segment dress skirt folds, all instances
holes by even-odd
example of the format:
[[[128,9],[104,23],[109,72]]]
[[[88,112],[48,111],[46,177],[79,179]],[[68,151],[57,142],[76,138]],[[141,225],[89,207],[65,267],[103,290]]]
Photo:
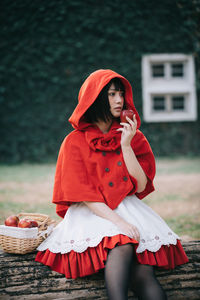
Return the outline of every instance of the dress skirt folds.
[[[55,228],[49,237],[39,246],[36,261],[40,262],[48,266],[53,270],[63,274],[68,278],[75,278],[90,275],[105,267],[108,251],[118,245],[133,244],[136,258],[138,263],[161,267],[169,269],[189,261],[183,249],[179,238],[168,226],[150,207],[133,195],[134,196],[127,196],[114,211],[128,222],[136,226],[140,233],[140,243],[132,238],[127,236],[115,225],[111,222],[94,214],[84,203],[80,203],[71,205],[64,218]]]

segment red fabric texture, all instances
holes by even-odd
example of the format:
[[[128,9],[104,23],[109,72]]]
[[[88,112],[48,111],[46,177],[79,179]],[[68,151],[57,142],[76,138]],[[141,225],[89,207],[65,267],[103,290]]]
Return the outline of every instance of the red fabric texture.
[[[88,248],[84,253],[79,253],[72,251],[68,253],[64,254],[57,253],[53,253],[48,250],[42,252],[38,252],[35,260],[48,266],[54,271],[65,275],[66,278],[73,278],[82,277],[93,274],[97,272],[101,269],[105,267],[105,263],[107,259],[108,251],[109,249],[113,249],[116,245],[120,246],[129,243],[133,243],[136,251],[138,242],[124,235],[117,235],[112,237],[105,237],[96,247]],[[178,240],[176,245],[163,246],[156,252],[151,252],[147,250],[142,253],[135,253],[138,263],[160,267],[167,269],[172,269],[179,265],[189,262],[185,253],[179,240]]]
[[[104,135],[97,126],[89,124],[84,121],[84,113],[91,105],[95,100],[101,90],[112,78],[117,77],[121,79],[125,87],[125,103],[127,108],[131,108],[135,112],[139,129],[140,123],[140,119],[133,102],[132,89],[130,83],[122,76],[110,70],[100,70],[91,74],[86,80],[80,89],[79,98],[79,102],[72,115],[69,120],[74,128],[77,128],[67,136],[62,143],[58,157],[54,185],[53,201],[56,205],[56,213],[63,218],[69,206],[74,202],[89,201],[106,203],[111,209],[115,209],[126,196],[136,193],[137,197],[141,199],[150,193],[154,190],[153,181],[155,174],[155,160],[150,146],[144,135],[138,129],[132,141],[131,145],[138,160],[147,176],[148,180],[145,190],[141,193],[137,193],[137,181],[134,177],[130,176],[124,162],[120,144],[121,133],[115,130],[121,127],[117,120],[114,120],[109,132]]]

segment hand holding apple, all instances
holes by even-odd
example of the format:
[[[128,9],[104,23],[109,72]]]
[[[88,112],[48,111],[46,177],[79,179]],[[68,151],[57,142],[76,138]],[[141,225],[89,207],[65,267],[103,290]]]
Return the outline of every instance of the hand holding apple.
[[[136,114],[131,110],[125,110],[121,112],[121,117],[120,115],[121,121],[120,125],[122,125],[122,127],[117,129],[117,131],[121,131],[122,135],[121,136],[121,145],[122,147],[126,147],[131,145],[131,142],[136,133],[137,129],[137,123]],[[128,121],[126,118],[128,117]],[[125,120],[126,119],[126,122]]]
[[[133,110],[126,109],[128,110],[122,110],[120,116],[120,118],[121,122],[125,123],[129,123],[128,122],[126,118],[127,117],[128,117],[132,120],[133,120],[133,116],[134,114]]]

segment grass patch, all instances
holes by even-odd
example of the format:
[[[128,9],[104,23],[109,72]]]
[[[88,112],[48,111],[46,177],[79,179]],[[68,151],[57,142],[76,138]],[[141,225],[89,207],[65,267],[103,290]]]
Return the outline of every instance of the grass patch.
[[[13,165],[15,166],[9,165],[0,165],[0,182],[28,182],[32,182],[32,183],[44,180],[46,180],[49,178],[53,178],[55,173],[55,169],[56,165],[54,164],[21,164],[19,165]]]
[[[196,157],[188,159],[188,158],[181,157],[179,158],[174,159],[172,158],[168,159],[164,158],[160,158],[156,159],[156,162],[157,174],[161,175],[162,174],[193,174],[200,173],[200,157]]]
[[[200,216],[198,215],[182,215],[175,218],[169,218],[165,220],[169,226],[170,227],[171,227],[173,231],[175,231],[178,235],[182,236],[183,235],[187,235],[192,237],[195,239],[200,239]]]
[[[148,197],[143,199],[143,200],[147,205],[151,205],[151,204],[167,202],[180,201],[184,201],[183,197],[181,195],[175,194],[164,194],[160,195],[160,193],[156,193],[156,190],[150,199],[150,197]],[[171,205],[170,203],[169,205]]]

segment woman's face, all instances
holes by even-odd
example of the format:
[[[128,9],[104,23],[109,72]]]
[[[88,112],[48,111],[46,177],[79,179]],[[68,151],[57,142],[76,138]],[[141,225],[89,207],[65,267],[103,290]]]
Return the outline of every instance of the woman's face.
[[[115,88],[115,84],[114,86],[113,82],[108,91],[108,98],[110,107],[110,111],[114,118],[115,117],[120,117],[120,114],[123,108],[124,102],[124,92],[119,90],[118,92]]]

